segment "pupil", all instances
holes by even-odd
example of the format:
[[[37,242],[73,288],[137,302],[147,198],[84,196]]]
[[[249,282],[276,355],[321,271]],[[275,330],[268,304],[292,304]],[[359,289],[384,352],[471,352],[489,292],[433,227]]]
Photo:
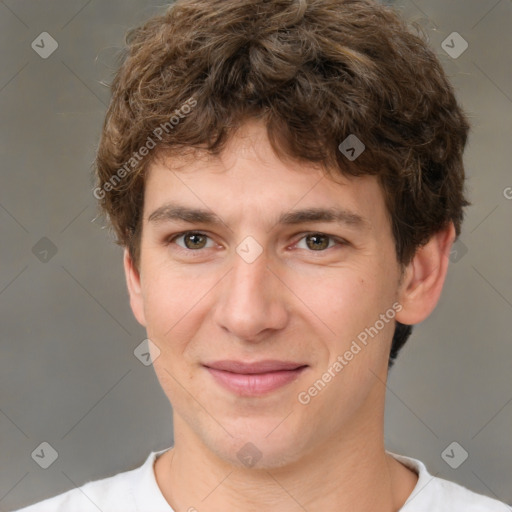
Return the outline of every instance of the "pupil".
[[[326,244],[326,237],[323,235],[310,235],[309,240],[313,241],[311,249],[312,248],[315,250],[320,249],[324,249],[326,248],[328,244]]]
[[[202,239],[203,235],[197,234],[192,234],[187,237],[188,242],[194,247],[191,248],[196,248],[203,245],[201,242],[205,241],[203,240]]]

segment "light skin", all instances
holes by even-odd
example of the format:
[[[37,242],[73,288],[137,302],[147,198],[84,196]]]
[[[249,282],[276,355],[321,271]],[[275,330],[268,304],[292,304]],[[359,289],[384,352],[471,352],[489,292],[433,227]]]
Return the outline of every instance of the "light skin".
[[[154,474],[163,495],[176,512],[259,511],[297,512],[307,510],[398,511],[413,490],[418,476],[385,452],[383,430],[388,357],[395,323],[386,324],[306,406],[298,401],[299,392],[307,391],[349,347],[354,339],[397,303],[402,306],[395,319],[405,324],[417,324],[429,316],[439,299],[447,269],[449,251],[455,237],[453,224],[433,236],[404,269],[398,264],[389,216],[375,176],[330,179],[314,164],[281,160],[274,154],[262,123],[250,120],[230,141],[220,156],[182,156],[154,161],[148,172],[145,189],[140,259],[136,266],[126,250],[124,262],[132,311],[160,353],[152,362],[160,384],[173,406],[175,446],[157,459]],[[242,396],[219,385],[203,364],[224,359],[250,362],[271,359],[301,362],[308,366],[296,379],[262,396]],[[300,210],[342,208],[341,221],[296,219],[300,223],[279,223],[280,216]],[[205,210],[217,216],[219,223],[207,223],[199,218],[177,219],[171,206]],[[250,235],[263,250],[253,262],[246,261],[235,249]],[[236,454],[247,443],[252,443],[261,457],[252,468],[243,464]],[[197,234],[191,239],[179,234],[189,231]]]

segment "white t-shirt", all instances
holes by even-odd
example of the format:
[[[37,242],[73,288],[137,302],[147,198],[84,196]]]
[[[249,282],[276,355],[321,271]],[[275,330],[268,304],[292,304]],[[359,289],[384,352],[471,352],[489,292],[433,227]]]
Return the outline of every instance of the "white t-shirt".
[[[157,452],[151,452],[143,465],[133,470],[121,473],[111,477],[86,483],[79,487],[16,511],[17,512],[95,512],[106,512],[174,512],[163,496],[157,484],[154,471],[154,463],[157,457],[169,449],[165,449]],[[419,475],[418,481],[412,493],[399,512],[511,512],[512,508],[498,501],[475,493],[455,483],[430,475],[423,463],[418,460],[388,452],[396,459]]]

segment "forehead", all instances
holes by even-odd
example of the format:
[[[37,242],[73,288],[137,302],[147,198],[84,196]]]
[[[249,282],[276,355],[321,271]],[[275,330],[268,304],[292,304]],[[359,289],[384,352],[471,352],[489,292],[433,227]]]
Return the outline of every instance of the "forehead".
[[[255,121],[246,124],[229,140],[221,154],[215,155],[196,150],[181,154],[161,156],[149,168],[146,178],[144,212],[145,222],[158,208],[163,209],[169,203],[185,205],[208,210],[221,217],[240,218],[245,216],[254,220],[275,219],[290,210],[320,208],[329,209],[340,209],[367,222],[371,226],[387,216],[382,191],[375,176],[348,177],[341,174],[334,179],[326,174],[321,167],[310,162],[301,162],[290,160],[281,160],[274,152],[267,137],[265,126]]]

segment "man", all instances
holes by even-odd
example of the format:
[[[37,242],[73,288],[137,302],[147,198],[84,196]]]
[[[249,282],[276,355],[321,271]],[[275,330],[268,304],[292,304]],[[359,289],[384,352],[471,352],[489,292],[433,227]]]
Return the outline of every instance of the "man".
[[[389,368],[413,328],[429,316],[439,299],[447,271],[449,250],[460,229],[465,205],[462,155],[470,127],[434,54],[391,9],[368,0],[182,0],[129,34],[127,54],[116,76],[97,157],[98,184],[94,191],[125,249],[124,264],[132,312],[147,331],[155,372],[174,410],[174,447],[150,455],[142,467],[82,486],[23,510],[182,511],[308,511],[405,512],[507,511],[509,506],[430,475],[422,462],[385,451],[383,436],[385,385]]]

